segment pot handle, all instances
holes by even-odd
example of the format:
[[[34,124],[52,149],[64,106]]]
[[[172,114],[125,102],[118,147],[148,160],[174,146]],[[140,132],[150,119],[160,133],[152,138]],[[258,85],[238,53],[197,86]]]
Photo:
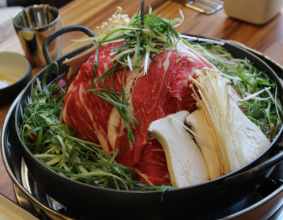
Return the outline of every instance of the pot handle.
[[[57,37],[65,33],[71,32],[74,31],[79,31],[83,32],[89,36],[92,37],[96,37],[96,36],[91,30],[86,27],[79,25],[74,25],[72,26],[68,26],[60,29],[54,32],[50,35],[47,38],[44,42],[43,47],[43,51],[47,65],[52,62],[52,61],[48,48],[50,43]]]
[[[235,189],[236,184],[237,185],[244,184],[243,188],[244,187],[250,187],[254,189],[259,185],[257,181],[251,181],[253,180],[267,172],[273,167],[279,163],[283,160],[283,151],[280,151],[279,153],[267,160],[255,167],[245,172],[230,176],[225,179],[216,187],[215,191],[215,195],[218,196],[225,196],[229,195],[231,190]]]

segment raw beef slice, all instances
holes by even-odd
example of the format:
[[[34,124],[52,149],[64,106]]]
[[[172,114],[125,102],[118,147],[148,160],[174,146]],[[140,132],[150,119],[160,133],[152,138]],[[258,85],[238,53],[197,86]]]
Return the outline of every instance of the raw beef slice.
[[[154,56],[156,63],[150,62],[147,74],[142,70],[136,67],[132,72],[128,69],[125,74],[124,81],[124,85],[128,107],[140,123],[140,127],[136,124],[132,122],[132,128],[134,136],[133,143],[127,139],[125,144],[123,135],[128,136],[127,130],[116,108],[103,99],[99,97],[92,92],[86,92],[89,88],[93,75],[94,51],[87,62],[83,64],[77,76],[70,86],[64,104],[63,119],[64,123],[71,126],[77,130],[77,137],[84,138],[99,142],[105,151],[111,151],[117,148],[121,151],[126,146],[124,153],[115,159],[116,161],[135,170],[138,176],[138,180],[142,180],[147,182],[152,185],[160,183],[167,185],[170,179],[166,163],[166,159],[162,147],[157,140],[149,140],[147,137],[147,128],[151,122],[181,110],[187,110],[191,112],[196,109],[195,102],[191,95],[192,91],[189,86],[191,83],[188,79],[196,69],[201,69],[205,67],[213,68],[204,58],[198,56],[187,45],[180,43],[177,48],[178,55],[174,49],[161,52],[158,56]],[[99,77],[113,65],[111,60],[114,56],[110,56],[111,50],[123,44],[123,42],[115,42],[99,48],[98,67],[96,75],[96,79]],[[120,71],[113,74],[114,89],[119,93],[122,91],[123,71]],[[102,81],[108,88],[112,88],[111,81],[111,77],[106,77]],[[97,83],[94,88],[102,88],[101,84]]]

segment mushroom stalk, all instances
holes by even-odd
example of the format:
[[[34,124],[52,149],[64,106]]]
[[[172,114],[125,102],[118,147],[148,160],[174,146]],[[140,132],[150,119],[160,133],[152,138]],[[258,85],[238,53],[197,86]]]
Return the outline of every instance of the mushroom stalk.
[[[162,146],[165,152],[167,163],[168,168],[170,177],[173,187],[183,187],[197,184],[205,182],[209,180],[209,176],[207,166],[202,153],[192,138],[182,125],[171,119],[173,118],[180,122],[184,122],[186,117],[189,113],[186,111],[181,111],[179,112],[168,116],[155,121],[151,123],[148,129],[148,136],[152,138],[156,138]]]
[[[219,152],[218,152],[216,140],[212,137],[212,132],[208,131],[211,129],[209,126],[207,121],[205,117],[203,117],[203,110],[197,110],[187,116],[186,118],[186,122],[191,125],[191,130],[199,136],[194,135],[194,137],[196,141],[204,156],[205,160],[207,164],[210,179],[214,179],[219,177],[223,175],[223,173],[222,168],[220,163]]]

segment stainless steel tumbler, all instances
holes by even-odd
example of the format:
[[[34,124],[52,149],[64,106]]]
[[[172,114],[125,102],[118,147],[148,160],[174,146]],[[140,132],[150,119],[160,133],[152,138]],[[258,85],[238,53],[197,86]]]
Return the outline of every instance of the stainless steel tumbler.
[[[52,33],[57,30],[61,28],[61,20],[60,15],[58,9],[52,6],[46,5],[33,5],[25,8],[15,15],[13,19],[13,24],[22,46],[26,56],[31,63],[35,67],[42,67],[46,66],[46,63],[42,49],[43,44],[46,38]],[[49,47],[49,51],[53,61],[61,56],[61,37],[58,37],[54,40],[53,40]]]

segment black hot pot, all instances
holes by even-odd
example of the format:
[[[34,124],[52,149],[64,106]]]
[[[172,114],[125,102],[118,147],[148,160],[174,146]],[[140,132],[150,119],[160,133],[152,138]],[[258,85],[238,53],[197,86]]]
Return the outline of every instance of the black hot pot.
[[[270,146],[257,158],[253,161],[240,169],[214,180],[204,183],[192,186],[170,190],[165,192],[161,201],[163,191],[146,191],[142,192],[130,191],[121,191],[101,188],[84,184],[64,177],[49,169],[31,154],[22,141],[18,132],[16,136],[21,146],[22,152],[25,162],[32,177],[43,191],[65,206],[75,211],[97,219],[180,219],[199,219],[218,211],[226,208],[236,203],[244,198],[260,186],[260,185],[278,163],[283,160],[283,153],[278,150],[282,145],[282,127],[280,133]],[[276,73],[263,61],[248,51],[242,48],[226,42],[224,46],[235,58],[247,58],[259,69],[265,71],[278,86],[278,92],[283,95],[283,88]],[[44,45],[45,55],[48,64],[51,62],[49,54],[47,49],[50,42],[57,36],[70,31],[82,31],[90,36],[94,36],[90,30],[81,26],[71,26],[62,29],[49,36]],[[18,125],[22,122],[20,111],[20,107],[25,108],[31,89],[33,79],[22,93],[16,108],[15,119],[15,128],[18,129]],[[87,46],[70,53],[55,61],[59,64],[59,73],[62,75],[68,71],[68,67],[60,65],[66,58],[70,58],[78,54],[91,46]],[[55,65],[48,69],[47,83],[51,83],[55,80],[57,71]],[[44,69],[35,77],[42,81]]]

